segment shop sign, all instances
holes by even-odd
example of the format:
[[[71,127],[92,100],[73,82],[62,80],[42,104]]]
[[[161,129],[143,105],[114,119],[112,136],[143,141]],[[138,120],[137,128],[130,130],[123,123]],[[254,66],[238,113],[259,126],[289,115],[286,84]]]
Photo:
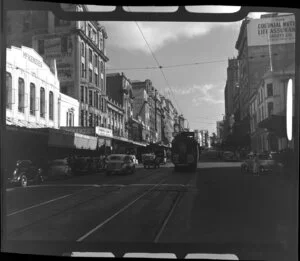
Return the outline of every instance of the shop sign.
[[[113,137],[113,135],[112,130],[105,128],[97,126],[96,127],[96,131],[95,131],[98,136]]]
[[[247,25],[247,32],[248,46],[257,46],[279,44],[295,43],[295,15],[286,15],[284,16],[280,16],[268,18],[254,19],[249,21]]]

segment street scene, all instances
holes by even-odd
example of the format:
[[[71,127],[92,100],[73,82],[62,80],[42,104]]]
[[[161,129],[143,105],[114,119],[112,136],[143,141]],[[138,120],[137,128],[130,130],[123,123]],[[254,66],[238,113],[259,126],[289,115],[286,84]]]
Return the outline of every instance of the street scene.
[[[31,7],[27,10],[11,10],[7,12],[6,31],[6,123],[2,136],[1,159],[1,175],[4,186],[3,207],[3,251],[10,253],[68,256],[193,258],[223,260],[296,260],[298,248],[298,156],[298,115],[295,111],[295,17],[293,13],[249,13],[245,20],[229,23],[178,23],[136,22],[79,21],[61,20],[51,11]],[[63,10],[88,13],[101,7],[79,4],[62,4]],[[225,39],[221,46],[219,37]]]

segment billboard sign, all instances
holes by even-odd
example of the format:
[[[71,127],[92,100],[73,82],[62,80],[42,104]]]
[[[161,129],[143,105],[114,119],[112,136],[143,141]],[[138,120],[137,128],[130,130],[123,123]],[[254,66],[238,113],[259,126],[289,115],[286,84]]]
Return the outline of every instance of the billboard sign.
[[[96,126],[96,127],[95,131],[98,136],[113,137],[113,134],[111,129],[104,128],[102,127]]]
[[[58,76],[60,82],[74,82],[74,59],[73,54],[74,50],[73,38],[70,34],[54,34],[52,35],[43,36],[40,38],[36,38],[39,39],[44,40],[44,52],[43,57],[46,59],[56,59],[57,68]]]
[[[248,46],[259,46],[279,44],[295,43],[295,15],[286,15],[282,16],[264,18],[248,20],[250,21],[247,25],[247,30]]]

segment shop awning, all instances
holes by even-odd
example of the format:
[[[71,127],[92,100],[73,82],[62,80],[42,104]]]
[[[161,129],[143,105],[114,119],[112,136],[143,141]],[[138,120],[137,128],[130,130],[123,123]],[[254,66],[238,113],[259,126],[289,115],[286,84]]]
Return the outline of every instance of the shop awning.
[[[261,128],[266,129],[270,132],[273,132],[276,136],[281,137],[286,137],[286,117],[284,116],[277,115],[273,115],[269,117],[258,123],[258,127]]]

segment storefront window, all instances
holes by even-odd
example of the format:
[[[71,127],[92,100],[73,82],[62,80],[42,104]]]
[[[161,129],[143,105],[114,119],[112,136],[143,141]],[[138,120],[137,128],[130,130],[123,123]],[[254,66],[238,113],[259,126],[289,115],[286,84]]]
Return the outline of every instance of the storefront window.
[[[12,78],[11,74],[7,72],[6,75],[6,106],[8,109],[12,109]]]
[[[18,111],[24,113],[25,101],[25,93],[24,80],[23,78],[19,78],[18,85]]]

